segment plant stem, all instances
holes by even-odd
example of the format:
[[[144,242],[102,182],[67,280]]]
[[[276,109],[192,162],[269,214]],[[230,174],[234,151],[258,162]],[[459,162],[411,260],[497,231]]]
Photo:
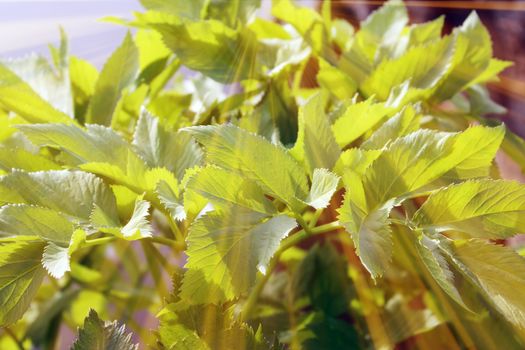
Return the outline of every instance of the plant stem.
[[[317,234],[328,232],[339,229],[344,228],[340,222],[338,221],[334,221],[329,223],[312,228],[311,231],[312,233]]]
[[[309,226],[302,216],[302,215],[295,213],[293,215],[304,231],[305,231],[309,234],[311,234],[312,233],[310,228]]]
[[[24,350],[24,347],[22,343],[11,329],[7,327],[5,327],[4,330],[12,339],[16,344],[19,350]]]
[[[185,243],[176,241],[165,237],[159,236],[153,236],[145,238],[144,239],[154,243],[158,243],[175,248],[177,251],[181,251],[185,249]],[[103,237],[90,240],[86,240],[81,247],[90,247],[98,245],[105,244],[115,241],[118,238],[115,236],[106,236],[108,237]]]
[[[185,243],[183,242],[176,241],[165,237],[159,236],[151,236],[153,237],[144,238],[150,242],[162,244],[173,248],[178,251],[183,251],[186,247]]]
[[[318,221],[318,220],[322,213],[324,209],[317,209],[314,213],[312,219],[310,220],[309,227],[314,228],[316,225]]]
[[[174,234],[177,241],[180,242],[184,242],[184,235],[183,235],[174,219],[172,217],[170,213],[168,212],[169,213],[165,213],[165,214],[167,217],[169,225],[171,229]]]
[[[312,228],[306,227],[302,225],[300,220],[297,218],[303,229],[297,232],[291,236],[283,240],[279,248],[273,256],[268,266],[266,273],[257,282],[254,288],[248,297],[248,298],[241,311],[241,319],[245,320],[249,319],[254,309],[260,295],[271,275],[275,269],[280,259],[280,256],[289,248],[294,246],[314,234],[320,234],[338,229],[342,227],[338,220],[330,223]],[[304,219],[302,221],[304,224]]]
[[[104,237],[88,240],[86,240],[82,245],[82,247],[90,247],[103,244],[106,244],[114,241],[118,237],[112,236],[106,236],[108,237]]]

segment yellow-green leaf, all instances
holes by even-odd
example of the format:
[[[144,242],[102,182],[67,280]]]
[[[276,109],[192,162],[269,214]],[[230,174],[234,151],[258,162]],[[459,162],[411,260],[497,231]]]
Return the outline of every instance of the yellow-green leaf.
[[[487,180],[468,181],[460,184],[449,186],[431,194],[430,196],[415,214],[413,220],[416,225],[428,231],[459,231],[467,233],[471,237],[496,239],[509,237],[515,234],[525,232],[525,186],[516,182],[501,180]]]
[[[132,39],[130,34],[128,33],[125,38],[120,47],[115,50],[104,66],[97,81],[94,93],[89,106],[88,114],[86,119],[88,123],[94,123],[109,126],[111,123],[113,114],[124,88],[128,87],[135,79],[139,68],[139,57],[138,50]]]

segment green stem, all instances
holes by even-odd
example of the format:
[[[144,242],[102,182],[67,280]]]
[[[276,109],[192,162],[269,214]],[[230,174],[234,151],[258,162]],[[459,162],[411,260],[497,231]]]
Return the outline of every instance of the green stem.
[[[18,338],[14,332],[10,329],[7,326],[4,330],[13,340],[16,344],[19,350],[24,350],[24,347],[22,343]]]
[[[150,242],[162,244],[173,248],[178,251],[183,251],[186,247],[185,243],[183,242],[176,241],[165,237],[159,236],[151,236],[153,237],[144,238]]]
[[[107,236],[109,237],[104,237],[88,240],[85,241],[82,245],[83,249],[85,247],[90,247],[98,245],[105,244],[115,241],[117,237],[113,236]]]
[[[305,231],[309,234],[311,234],[312,233],[310,228],[309,226],[302,216],[302,215],[295,213],[293,215],[296,219],[297,221],[303,229]]]
[[[311,231],[312,233],[316,234],[328,232],[339,229],[344,228],[340,222],[338,221],[334,221],[329,223],[312,228]]]
[[[270,277],[270,276],[275,269],[279,261],[282,254],[289,248],[294,246],[314,234],[319,234],[332,231],[342,227],[338,220],[330,223],[312,228],[310,228],[301,224],[301,220],[296,216],[303,229],[297,232],[291,236],[283,240],[278,250],[276,251],[269,264],[266,273],[257,282],[254,288],[248,297],[248,298],[241,311],[241,318],[245,320],[249,319],[253,311],[261,293]],[[301,218],[304,224],[304,219]]]
[[[176,222],[175,221],[172,217],[170,213],[166,213],[168,214],[165,214],[168,220],[169,225],[171,229],[174,234],[177,241],[182,243],[185,241],[184,236],[180,230]]]
[[[314,228],[316,225],[318,221],[318,220],[322,213],[324,209],[317,209],[313,215],[312,219],[310,220],[309,227]]]
[[[185,250],[185,243],[177,241],[167,238],[160,236],[153,236],[145,238],[144,239],[154,243],[158,243],[172,247],[179,251]],[[109,236],[88,240],[83,243],[82,247],[90,247],[109,243],[114,241],[118,238],[115,236]]]

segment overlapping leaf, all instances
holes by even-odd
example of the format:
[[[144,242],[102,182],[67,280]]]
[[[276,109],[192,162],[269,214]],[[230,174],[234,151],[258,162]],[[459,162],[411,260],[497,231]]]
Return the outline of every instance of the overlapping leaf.
[[[71,349],[74,350],[138,350],[138,344],[133,344],[130,333],[126,334],[126,330],[124,325],[119,326],[116,321],[112,322],[105,322],[101,320],[96,312],[92,308],[85,320],[83,327],[79,330],[79,334],[78,338],[73,345]]]
[[[0,300],[2,307],[0,310],[0,325],[5,326],[13,323],[22,317],[29,306],[40,285],[41,282],[45,275],[45,271],[41,264],[42,255],[44,247],[44,243],[36,243],[20,241],[0,245]]]
[[[86,120],[90,123],[94,123],[109,126],[111,124],[113,113],[121,95],[123,89],[130,85],[134,80],[138,72],[139,64],[138,52],[136,47],[130,34],[128,33],[120,47],[115,51],[106,63],[99,76],[95,88],[90,104]]]
[[[211,163],[223,168],[238,172],[257,183],[266,193],[282,200],[293,208],[299,208],[303,206],[297,200],[306,198],[308,191],[307,179],[305,173],[284,148],[270,143],[262,138],[231,125],[222,125],[218,126],[208,126],[194,127],[187,129],[197,140],[205,146],[206,152],[206,160]]]
[[[388,216],[391,208],[408,196],[412,195],[425,188],[436,186],[440,177],[453,173],[456,178],[461,178],[463,171],[483,176],[494,156],[503,136],[503,130],[479,127],[473,127],[463,133],[456,134],[448,133],[439,133],[423,130],[402,137],[391,143],[367,169],[360,180],[358,175],[344,177],[348,191],[345,197],[345,203],[340,210],[340,220],[352,235],[358,253],[364,264],[373,276],[380,275],[386,267],[391,255],[391,239],[388,226]],[[473,140],[479,143],[473,148]]]
[[[413,220],[416,225],[425,230],[432,231],[445,231],[449,230],[465,232],[470,236],[476,238],[502,238],[509,237],[517,233],[525,232],[524,212],[525,208],[525,187],[519,183],[501,180],[490,180],[469,181],[459,184],[450,186],[433,193],[415,214]]]
[[[190,229],[188,237],[188,261],[180,295],[182,299],[194,304],[205,303],[216,303],[232,299],[248,292],[255,282],[257,271],[266,272],[266,266],[278,247],[281,240],[297,225],[295,220],[285,215],[277,215],[265,221],[261,220],[264,216],[255,212],[232,208],[225,211],[211,212],[194,222]]]
[[[475,239],[471,240],[456,242],[454,251],[457,255],[457,259],[461,262],[461,266],[473,275],[474,282],[479,284],[479,285],[499,311],[513,324],[521,329],[525,329],[525,303],[523,299],[517,291],[521,290],[525,284],[525,263],[524,259],[509,248],[492,244],[483,240]]]

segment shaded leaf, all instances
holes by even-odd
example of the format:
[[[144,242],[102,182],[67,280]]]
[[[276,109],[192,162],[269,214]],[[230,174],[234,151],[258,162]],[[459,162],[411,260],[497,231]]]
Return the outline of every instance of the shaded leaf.
[[[316,209],[321,209],[327,207],[329,204],[330,200],[337,189],[339,182],[340,178],[336,175],[325,169],[314,169],[312,179],[312,184],[310,192],[308,196],[304,202]]]
[[[135,45],[129,32],[125,38],[120,47],[116,49],[105,64],[97,81],[94,93],[90,103],[88,113],[86,118],[87,122],[109,126],[111,124],[113,113],[121,96],[122,90],[131,84],[136,77],[139,67],[139,59],[137,47]]]
[[[332,169],[338,159],[340,152],[339,146],[336,142],[330,126],[328,118],[324,111],[324,104],[322,94],[317,94],[309,99],[299,111],[299,134],[295,145],[290,153],[297,159],[305,163],[307,169],[310,174],[317,168]]]
[[[482,240],[476,239],[455,242],[454,252],[457,254],[457,259],[461,262],[468,271],[473,274],[475,280],[484,291],[491,301],[496,307],[505,317],[510,322],[521,329],[525,329],[525,301],[517,291],[522,290],[525,285],[525,260],[509,248],[492,244]]]
[[[26,173],[14,170],[11,174],[0,177],[0,197],[3,202],[32,204],[51,209],[70,215],[80,221],[85,222],[89,220],[95,206],[100,208],[111,218],[118,222],[115,199],[109,188],[98,178],[91,174],[79,171],[60,170],[62,171],[53,171]]]
[[[83,327],[77,332],[79,333],[78,338],[73,345],[71,349],[74,350],[137,350],[139,346],[132,343],[131,334],[127,334],[124,325],[119,326],[116,321],[112,322],[103,322],[98,316],[95,310],[91,309],[88,316],[85,319]]]

